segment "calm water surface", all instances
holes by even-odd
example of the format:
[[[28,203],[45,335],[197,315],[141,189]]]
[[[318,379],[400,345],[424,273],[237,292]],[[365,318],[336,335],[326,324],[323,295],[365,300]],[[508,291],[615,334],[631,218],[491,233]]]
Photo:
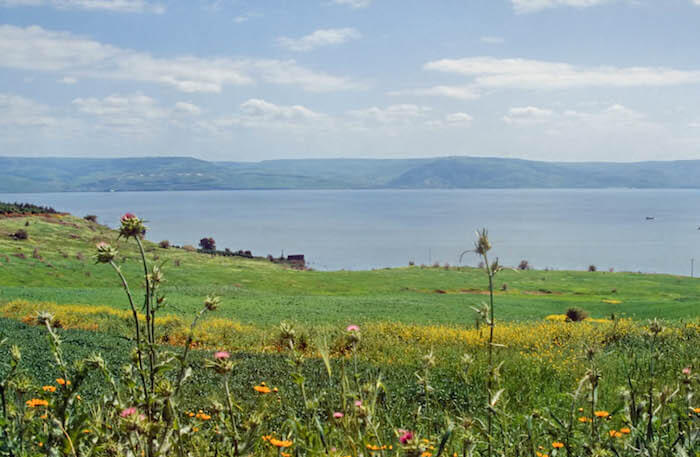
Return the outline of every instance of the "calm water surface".
[[[96,214],[101,222],[114,227],[122,213],[130,211],[148,220],[148,238],[153,241],[167,239],[176,244],[196,244],[203,236],[213,236],[219,249],[225,248],[251,250],[256,255],[304,254],[312,267],[325,270],[348,269],[365,269],[407,265],[410,260],[418,264],[446,263],[458,265],[460,252],[472,247],[475,229],[483,227],[489,228],[495,252],[505,264],[514,265],[524,258],[537,268],[585,269],[592,263],[600,269],[690,274],[691,258],[700,258],[700,190],[607,190],[485,190],[249,191],[82,193],[0,194],[0,200],[28,202],[51,206],[77,215]],[[463,264],[477,264],[476,255],[466,254]]]

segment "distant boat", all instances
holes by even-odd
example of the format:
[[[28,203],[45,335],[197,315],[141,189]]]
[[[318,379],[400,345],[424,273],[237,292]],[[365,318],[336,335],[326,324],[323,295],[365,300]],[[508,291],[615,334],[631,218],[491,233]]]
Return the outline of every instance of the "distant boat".
[[[646,220],[649,221],[649,220],[653,220],[656,218],[651,216],[646,216]]]

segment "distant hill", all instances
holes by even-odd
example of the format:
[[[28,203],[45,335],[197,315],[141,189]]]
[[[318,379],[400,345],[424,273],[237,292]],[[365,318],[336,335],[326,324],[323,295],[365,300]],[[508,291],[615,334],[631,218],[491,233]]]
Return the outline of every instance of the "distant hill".
[[[445,188],[700,188],[700,161],[679,161],[623,163],[590,162],[576,163],[530,161],[517,159],[465,157],[449,157],[429,159],[324,159],[272,160],[252,163],[240,162],[212,162],[186,157],[155,157],[111,159],[53,158],[26,158],[0,157],[0,192],[128,191],[270,189],[365,189],[388,188],[400,189]]]

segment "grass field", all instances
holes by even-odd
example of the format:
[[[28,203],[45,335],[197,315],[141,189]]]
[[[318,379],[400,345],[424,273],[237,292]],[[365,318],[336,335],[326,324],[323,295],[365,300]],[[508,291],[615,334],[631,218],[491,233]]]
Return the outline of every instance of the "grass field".
[[[477,324],[473,307],[489,299],[485,271],[473,268],[405,268],[351,272],[299,271],[263,260],[216,257],[145,242],[147,260],[163,264],[166,280],[159,288],[168,298],[155,329],[154,380],[150,390],[139,386],[135,359],[132,313],[114,270],[93,258],[96,243],[107,240],[120,250],[115,260],[128,279],[139,304],[143,291],[143,267],[134,240],[117,240],[117,231],[71,216],[0,217],[0,389],[4,411],[0,419],[0,454],[35,455],[62,448],[58,455],[159,455],[148,444],[166,439],[189,455],[240,455],[239,444],[247,455],[301,455],[398,455],[436,457],[443,451],[450,455],[492,455],[552,456],[559,455],[636,456],[642,447],[649,455],[698,457],[700,410],[693,394],[700,380],[696,373],[700,359],[700,282],[686,277],[599,272],[535,271],[502,271],[497,277],[495,337],[491,345],[487,323]],[[208,294],[222,297],[221,304],[191,332],[188,325]],[[187,365],[193,371],[179,395],[171,392],[184,372],[177,368],[187,340],[193,349]],[[577,323],[561,321],[560,316],[570,307],[585,309],[593,318]],[[22,405],[26,398],[47,403],[44,416]],[[50,337],[40,311],[51,312],[50,324],[61,345]],[[75,380],[73,386],[59,385],[57,397],[51,391],[62,377]],[[177,438],[163,436],[178,416]],[[5,408],[7,388],[19,402]],[[132,407],[148,411],[148,416],[129,416]],[[595,414],[610,414],[605,421],[586,422]],[[18,359],[10,343],[22,352],[20,368],[12,368]],[[212,361],[213,351],[224,350],[227,358]],[[27,230],[26,241],[10,236],[18,230]],[[411,441],[396,440],[413,429]],[[106,371],[84,369],[104,364]],[[660,325],[648,323],[651,318],[663,319]],[[55,418],[54,428],[41,420]]]
[[[317,324],[342,324],[350,322],[386,321],[410,323],[466,325],[473,323],[474,316],[468,306],[483,302],[487,282],[481,270],[472,268],[431,268],[411,267],[371,271],[339,271],[333,272],[297,271],[265,261],[207,256],[172,248],[163,250],[153,243],[145,243],[149,258],[163,264],[168,280],[163,289],[168,298],[172,313],[191,314],[199,305],[202,296],[213,293],[223,297],[222,315],[245,323],[263,326],[276,325],[285,319]],[[126,304],[119,284],[110,269],[94,263],[92,255],[96,241],[111,241],[120,247],[120,263],[127,277],[137,288],[141,269],[136,248],[116,239],[116,232],[77,217],[0,218],[0,303],[16,299],[75,304],[106,305],[126,310]],[[524,321],[564,312],[569,307],[582,307],[594,317],[606,317],[613,313],[637,319],[653,318],[682,319],[697,317],[700,313],[700,281],[685,277],[628,273],[549,271],[502,271],[495,286],[507,285],[507,290],[497,292],[500,319]],[[30,239],[18,241],[7,235],[26,228]],[[465,233],[465,246],[471,244]]]

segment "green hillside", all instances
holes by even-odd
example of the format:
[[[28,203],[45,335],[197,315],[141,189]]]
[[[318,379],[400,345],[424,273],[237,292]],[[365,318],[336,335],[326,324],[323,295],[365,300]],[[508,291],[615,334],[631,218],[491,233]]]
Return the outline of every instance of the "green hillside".
[[[146,247],[149,258],[162,264],[168,280],[164,287],[173,313],[189,315],[200,306],[202,297],[208,294],[220,294],[226,303],[220,314],[248,324],[267,326],[288,320],[325,324],[385,321],[428,324],[473,324],[474,315],[469,306],[480,304],[487,284],[482,271],[471,268],[431,268],[411,267],[370,271],[297,271],[263,260],[215,257],[174,248],[164,249],[147,241]],[[114,243],[120,250],[118,263],[135,286],[142,271],[135,247],[117,239],[117,232],[74,216],[47,216],[0,218],[0,305],[15,299],[75,304],[102,305],[127,309],[120,286],[109,266],[96,265],[92,257],[95,243],[105,240]],[[506,320],[529,320],[563,312],[572,305],[585,309],[595,317],[605,317],[613,313],[639,319],[662,317],[677,319],[696,317],[700,314],[700,281],[684,277],[627,273],[547,271],[505,271],[499,277],[497,287],[507,286],[507,290],[498,292],[499,315]],[[10,235],[21,229],[27,231],[28,239],[19,241]]]

